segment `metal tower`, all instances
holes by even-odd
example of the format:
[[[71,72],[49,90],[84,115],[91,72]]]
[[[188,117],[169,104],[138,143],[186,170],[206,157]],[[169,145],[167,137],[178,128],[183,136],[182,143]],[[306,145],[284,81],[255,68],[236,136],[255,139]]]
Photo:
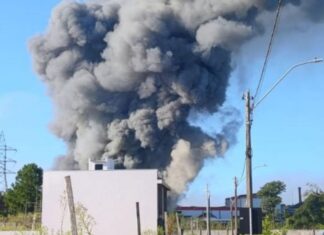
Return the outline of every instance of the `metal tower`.
[[[2,174],[2,176],[4,184],[4,191],[7,191],[8,187],[7,176],[7,174],[12,174],[16,173],[12,171],[7,169],[7,164],[10,163],[16,163],[16,161],[7,157],[7,152],[12,151],[17,151],[16,149],[8,146],[7,147],[5,138],[3,130],[1,131],[0,136],[0,178]]]

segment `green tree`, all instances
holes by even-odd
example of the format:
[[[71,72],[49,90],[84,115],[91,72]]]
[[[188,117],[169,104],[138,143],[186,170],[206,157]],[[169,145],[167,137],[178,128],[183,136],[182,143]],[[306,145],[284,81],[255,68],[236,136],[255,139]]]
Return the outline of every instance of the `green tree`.
[[[316,186],[316,190],[311,189],[307,193],[308,195],[301,207],[298,208],[293,216],[288,221],[289,225],[296,229],[309,229],[322,228],[324,225],[324,192],[317,187]]]
[[[4,197],[4,201],[9,214],[15,214],[21,212],[33,212],[35,207],[40,205],[41,197],[41,191],[43,170],[35,164],[33,163],[29,164],[23,166],[22,169],[17,172],[16,180],[12,187],[5,192]]]
[[[279,204],[280,204],[282,200],[280,196],[279,195],[286,190],[286,186],[283,182],[279,181],[273,181],[266,184],[259,190],[257,194],[261,199],[261,206],[262,210],[265,215],[271,217],[273,222],[274,221],[275,215],[275,207]]]
[[[272,235],[272,231],[271,230],[273,229],[271,220],[269,216],[266,216],[262,221],[262,231],[263,229],[262,234],[265,235]]]

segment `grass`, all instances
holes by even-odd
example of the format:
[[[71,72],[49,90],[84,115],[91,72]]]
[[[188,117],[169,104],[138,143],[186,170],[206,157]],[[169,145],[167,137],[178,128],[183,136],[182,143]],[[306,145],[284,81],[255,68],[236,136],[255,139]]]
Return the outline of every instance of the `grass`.
[[[36,216],[35,218],[33,213],[28,213],[26,214],[20,213],[16,215],[0,216],[0,231],[14,231],[31,230],[33,227],[33,222],[34,224],[34,229],[37,229],[41,227],[41,219],[40,213],[36,213],[35,216]]]

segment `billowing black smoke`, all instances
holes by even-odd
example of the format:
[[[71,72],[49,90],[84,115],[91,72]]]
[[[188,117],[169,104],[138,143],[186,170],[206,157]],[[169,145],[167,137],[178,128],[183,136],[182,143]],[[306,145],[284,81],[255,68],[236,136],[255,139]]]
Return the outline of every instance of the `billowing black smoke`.
[[[184,191],[188,182],[192,181],[201,169],[205,158],[223,154],[231,143],[239,125],[239,120],[232,120],[216,136],[210,136],[188,123],[188,114],[194,112],[217,113],[225,100],[225,95],[231,70],[231,52],[239,48],[243,42],[258,32],[255,22],[256,16],[265,9],[275,9],[276,1],[246,0],[153,0],[103,0],[84,3],[70,2],[61,4],[54,11],[46,34],[35,37],[30,43],[36,71],[47,85],[56,109],[56,117],[51,127],[54,133],[68,144],[68,154],[57,160],[56,167],[60,169],[82,169],[87,167],[88,158],[95,159],[106,157],[115,159],[120,168],[157,168],[165,171],[167,182],[178,195]]]

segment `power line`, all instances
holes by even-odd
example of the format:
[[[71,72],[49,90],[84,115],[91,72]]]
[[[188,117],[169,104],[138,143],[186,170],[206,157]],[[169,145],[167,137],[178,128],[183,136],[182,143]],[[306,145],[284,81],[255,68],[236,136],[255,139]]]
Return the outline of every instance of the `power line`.
[[[256,98],[258,95],[259,91],[261,88],[264,78],[266,69],[270,55],[272,47],[275,34],[276,33],[279,20],[280,16],[280,12],[282,4],[282,0],[279,0],[278,7],[274,24],[270,39],[270,40],[266,54],[266,56],[263,65],[260,77],[256,91],[254,95],[254,99],[256,100]]]
[[[0,136],[0,154],[2,158],[0,161],[0,175],[2,175],[4,183],[4,190],[7,191],[8,187],[7,174],[12,174],[16,173],[12,171],[7,169],[7,164],[10,163],[16,163],[16,161],[12,159],[7,158],[7,152],[12,151],[17,151],[17,149],[7,146],[6,143],[5,136],[3,131],[1,131]]]
[[[246,165],[246,164],[244,161],[242,172],[239,181],[238,179],[238,184],[239,186],[242,182],[244,178],[245,169]]]

